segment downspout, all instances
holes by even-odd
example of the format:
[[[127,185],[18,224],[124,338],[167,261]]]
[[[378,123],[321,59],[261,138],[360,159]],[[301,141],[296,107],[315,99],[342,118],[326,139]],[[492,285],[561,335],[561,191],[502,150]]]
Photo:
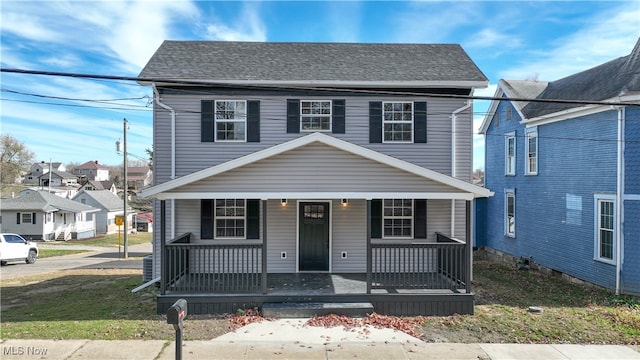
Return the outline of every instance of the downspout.
[[[175,132],[176,128],[176,114],[174,109],[167,105],[161,102],[161,99],[155,83],[152,83],[153,90],[155,102],[161,107],[169,111],[170,111],[171,121],[171,170],[170,179],[175,179],[176,177],[175,163],[176,157],[176,136]],[[171,202],[171,226],[170,237],[171,239],[175,238],[175,202],[173,199]]]
[[[616,292],[615,290],[616,295],[620,295],[621,291],[622,246],[624,241],[624,235],[622,230],[623,222],[622,220],[624,215],[623,213],[624,209],[623,204],[624,198],[624,144],[625,140],[624,135],[624,124],[626,115],[624,106],[617,109],[618,114],[617,169],[616,212]]]
[[[456,149],[456,127],[457,115],[462,112],[470,108],[472,104],[472,100],[467,100],[467,104],[453,111],[451,115],[451,142],[452,146],[451,163],[451,176],[456,179],[457,175],[456,166],[457,165],[456,158],[457,154]],[[455,237],[455,210],[456,212],[455,200],[451,199],[451,218],[450,225],[451,223],[450,233],[452,237]],[[470,92],[473,93],[473,91]]]

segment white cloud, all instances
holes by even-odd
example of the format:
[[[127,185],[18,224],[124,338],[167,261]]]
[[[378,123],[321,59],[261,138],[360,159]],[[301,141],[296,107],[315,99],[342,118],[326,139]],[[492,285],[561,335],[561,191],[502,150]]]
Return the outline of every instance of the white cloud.
[[[8,33],[17,35],[30,40],[47,41],[59,42],[61,38],[58,33],[49,29],[46,24],[43,24],[44,20],[35,15],[10,11],[3,11],[2,20],[0,27],[3,33]],[[6,10],[8,4],[4,2],[3,6]],[[10,5],[8,9],[12,9]]]
[[[260,7],[252,3],[253,7],[245,4],[236,18],[232,20],[232,24],[225,24],[221,23],[210,24],[206,26],[207,38],[214,40],[233,41],[266,41],[267,38],[265,26],[260,17],[259,11]]]
[[[579,72],[630,53],[640,34],[640,9],[635,2],[622,2],[620,6],[615,7],[606,12],[595,15],[590,19],[585,19],[583,29],[568,36],[558,38],[555,42],[555,47],[548,50],[544,50],[533,53],[528,57],[531,61],[518,64],[505,69],[500,72],[500,78],[519,80],[537,75],[540,80],[551,81]]]

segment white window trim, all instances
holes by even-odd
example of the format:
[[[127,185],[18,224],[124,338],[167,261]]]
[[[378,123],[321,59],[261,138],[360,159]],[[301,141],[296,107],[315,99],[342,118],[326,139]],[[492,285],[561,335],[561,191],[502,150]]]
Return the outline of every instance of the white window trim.
[[[514,132],[506,133],[505,136],[505,176],[516,176],[516,169],[517,147],[516,134],[514,130]],[[513,147],[514,151],[513,154],[513,158],[510,162],[509,153],[509,141],[513,139]],[[513,165],[511,169],[509,169],[511,163]]]
[[[247,199],[214,199],[213,204],[213,220],[214,224],[213,229],[213,240],[246,240],[247,232]],[[216,203],[215,205],[216,200],[244,200],[244,216],[223,216],[220,218],[227,219],[244,219],[244,236],[242,237],[217,236],[217,224],[218,216],[216,213]]]
[[[33,222],[33,218],[32,213],[24,212],[22,213],[21,214],[21,224],[32,224]],[[28,220],[25,220],[25,217],[28,217]]]
[[[247,115],[248,110],[247,105],[247,100],[227,99],[214,100],[214,142],[247,142]],[[244,119],[222,119],[218,120],[216,117],[217,102],[243,102],[245,105],[245,110]],[[238,123],[245,123],[244,130],[244,139],[235,139],[231,140],[225,139],[218,139],[218,134],[217,125],[219,122],[223,122],[227,123],[231,122]]]
[[[396,101],[382,101],[382,143],[396,143],[405,144],[414,143],[415,111],[415,103],[412,101],[407,101],[400,100]],[[410,121],[385,121],[384,114],[384,105],[389,103],[393,104],[398,103],[410,103],[411,105],[412,116]],[[384,129],[385,123],[399,123],[403,124],[406,123],[410,123],[411,127],[411,139],[406,141],[402,140],[385,140],[385,133]]]
[[[538,152],[539,148],[538,143],[538,136],[537,127],[526,130],[525,135],[525,175],[537,175],[538,173],[539,156]],[[530,171],[529,160],[530,160],[529,153],[529,141],[531,137],[535,137],[536,141],[535,142],[535,147],[536,152],[535,161],[535,169],[532,171]]]
[[[617,239],[616,218],[617,220],[616,205],[616,196],[613,194],[594,194],[594,260],[614,265],[616,264]],[[600,254],[600,204],[602,200],[612,202],[613,208],[613,236],[612,259],[602,258]]]
[[[504,232],[505,236],[512,238],[516,238],[516,202],[515,189],[505,189],[504,204],[504,220],[503,218],[504,226]],[[513,232],[509,232],[509,224],[508,205],[508,201],[509,197],[513,197],[513,217],[514,221],[513,228]]]
[[[332,100],[320,100],[314,99],[308,100],[300,100],[300,132],[332,132],[333,114],[333,105]],[[302,104],[308,102],[308,103],[319,102],[329,102],[329,110],[330,112],[328,116],[329,117],[329,129],[303,129],[303,119],[310,117],[327,116],[326,114],[302,114],[302,108],[303,108]]]
[[[394,199],[382,199],[382,239],[400,239],[405,240],[414,238],[415,214],[415,208],[414,199],[411,199],[411,206],[410,204],[411,212],[411,216],[385,216],[384,211],[384,200],[396,200]],[[409,217],[411,221],[410,230],[411,232],[409,236],[395,236],[393,235],[389,236],[385,236],[384,225],[386,219],[405,219]],[[401,200],[407,200],[405,199],[398,199]]]

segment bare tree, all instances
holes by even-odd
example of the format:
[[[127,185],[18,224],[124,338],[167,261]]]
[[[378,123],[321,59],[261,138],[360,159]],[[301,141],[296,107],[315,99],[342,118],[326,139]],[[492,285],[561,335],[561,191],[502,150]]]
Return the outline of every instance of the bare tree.
[[[10,184],[15,183],[20,176],[22,171],[27,171],[32,163],[35,154],[27,148],[26,145],[10,135],[3,134],[5,135],[0,135],[0,183],[5,184]]]

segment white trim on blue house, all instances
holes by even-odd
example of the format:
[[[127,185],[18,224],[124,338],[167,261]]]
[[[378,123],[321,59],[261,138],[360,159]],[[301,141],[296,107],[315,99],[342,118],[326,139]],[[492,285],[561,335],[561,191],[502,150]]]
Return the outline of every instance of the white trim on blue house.
[[[613,265],[616,265],[616,259],[618,258],[617,251],[618,246],[617,241],[619,235],[618,232],[617,220],[618,216],[616,194],[608,194],[596,193],[594,196],[594,260]],[[613,227],[612,231],[613,233],[612,246],[612,259],[609,259],[601,257],[599,249],[600,245],[600,239],[599,235],[600,227],[600,200],[611,201],[613,205],[612,209],[613,213],[613,219],[612,223]]]
[[[517,156],[517,142],[516,131],[505,133],[505,176],[516,176],[517,160],[516,162]],[[509,144],[510,140],[513,140],[513,155],[511,158],[509,155],[509,151],[510,147]]]
[[[515,224],[516,218],[516,202],[515,189],[511,188],[512,189],[504,189],[504,217],[503,221],[504,225],[504,233],[506,237],[512,238],[516,238],[516,228]],[[513,220],[514,218],[513,230],[514,231],[510,232],[509,227],[508,204],[508,200],[509,196],[513,198]]]
[[[524,158],[525,162],[524,167],[524,174],[529,176],[538,174],[539,163],[539,159],[538,148],[539,150],[538,141],[538,135],[537,126],[533,127],[527,128],[525,130],[525,149]],[[530,158],[529,156],[530,152],[530,137],[535,138],[535,170],[531,171],[529,162]]]

